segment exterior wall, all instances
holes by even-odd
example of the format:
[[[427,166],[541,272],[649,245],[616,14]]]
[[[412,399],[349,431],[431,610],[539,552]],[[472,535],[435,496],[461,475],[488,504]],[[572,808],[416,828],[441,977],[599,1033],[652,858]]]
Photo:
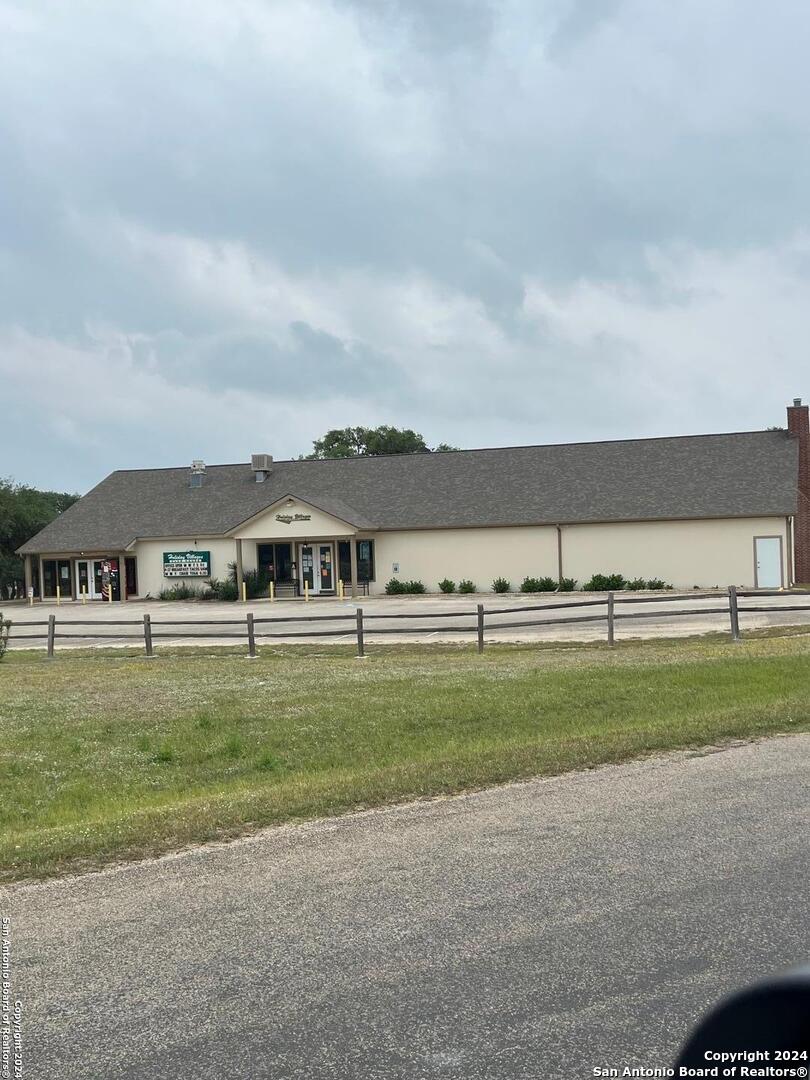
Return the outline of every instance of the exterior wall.
[[[210,538],[180,538],[178,539],[148,540],[137,542],[133,551],[126,553],[137,557],[138,596],[142,598],[149,594],[156,599],[162,589],[180,582],[203,585],[206,579],[192,578],[164,578],[163,573],[163,552],[198,549],[211,552],[211,576],[221,579],[227,578],[229,572],[228,565],[236,560],[236,548],[234,539]]]
[[[754,588],[754,536],[782,536],[783,581],[789,582],[786,520],[782,518],[748,518],[700,521],[682,521],[585,525],[563,527],[563,574],[584,582],[595,572],[619,572],[628,577],[660,578],[678,588],[737,585]]]
[[[787,408],[788,430],[799,440],[799,453],[797,507],[794,531],[794,560],[796,581],[803,584],[810,583],[810,409],[799,399],[795,399],[794,404]]]
[[[510,579],[515,590],[525,576],[557,576],[557,534],[554,526],[528,526],[523,527],[385,532],[375,534],[375,565],[376,581],[369,586],[372,593],[384,593],[386,581],[395,576],[402,580],[421,580],[429,591],[438,591],[438,582],[446,577],[458,582],[463,579],[471,579],[480,591],[489,591],[494,578],[500,576]],[[393,574],[393,563],[399,563],[399,574]]]
[[[594,573],[620,573],[628,577],[660,578],[678,588],[736,585],[754,587],[754,537],[781,536],[784,584],[791,582],[786,518],[759,518],[580,525],[562,526],[563,576],[576,578],[580,586]],[[421,580],[429,591],[437,591],[440,579],[471,579],[480,591],[488,592],[495,577],[505,576],[516,591],[524,577],[558,576],[557,530],[553,525],[497,528],[430,530],[367,533],[375,542],[375,581],[370,584],[370,593],[382,594],[390,577]],[[174,581],[194,582],[201,579],[168,579],[163,576],[163,552],[198,548],[210,551],[212,577],[225,578],[236,557],[236,539],[197,537],[139,541],[127,555],[137,557],[138,596],[156,596]],[[274,513],[255,523],[257,538],[279,541],[347,537],[350,528],[323,514],[323,520],[291,523],[295,531],[276,521]],[[243,540],[243,563],[245,570],[256,569],[256,539]]]
[[[626,577],[660,578],[676,587],[754,586],[754,536],[781,536],[784,583],[789,583],[787,528],[784,517],[562,526],[563,576],[575,578],[580,586],[595,573],[622,573]],[[376,580],[371,586],[371,593],[382,593],[390,577],[421,580],[429,591],[438,590],[438,581],[447,576],[456,582],[466,577],[475,583],[479,591],[489,591],[494,577],[505,576],[516,590],[525,576],[558,576],[557,533],[553,526],[388,532],[375,535]],[[399,563],[399,572],[394,575],[393,564]]]

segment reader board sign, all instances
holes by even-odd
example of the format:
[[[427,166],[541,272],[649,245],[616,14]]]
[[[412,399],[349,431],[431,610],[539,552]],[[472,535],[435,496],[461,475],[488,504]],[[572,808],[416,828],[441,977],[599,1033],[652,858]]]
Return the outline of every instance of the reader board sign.
[[[211,577],[211,566],[210,551],[194,550],[179,552],[163,552],[163,573],[165,578],[182,577]]]

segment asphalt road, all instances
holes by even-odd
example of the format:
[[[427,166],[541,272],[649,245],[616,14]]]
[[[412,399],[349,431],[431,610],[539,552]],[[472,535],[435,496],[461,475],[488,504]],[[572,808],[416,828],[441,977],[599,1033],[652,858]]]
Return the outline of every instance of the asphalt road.
[[[150,613],[156,650],[168,643],[194,645],[246,645],[245,614],[254,613],[259,644],[312,640],[294,636],[297,631],[345,631],[323,640],[334,643],[354,643],[356,607],[363,607],[367,644],[443,641],[475,642],[477,603],[485,608],[485,637],[487,641],[605,641],[606,631],[604,594],[512,594],[501,596],[490,594],[474,596],[372,597],[353,602],[327,598],[310,601],[251,601],[247,604],[135,601],[124,604],[74,603],[8,606],[4,614],[13,620],[10,648],[44,648],[48,615],[54,614],[57,621],[56,650],[90,646],[143,645],[143,615]],[[616,638],[673,637],[729,631],[728,595],[660,599],[654,595],[616,594]],[[810,623],[810,594],[785,594],[776,596],[740,598],[740,622],[743,630]],[[595,616],[598,621],[540,626],[528,625],[533,620]],[[194,626],[201,620],[215,620],[233,637],[218,635],[216,626]],[[590,606],[561,610],[554,605],[585,600]],[[745,613],[749,608],[774,605],[778,611]],[[209,637],[187,637],[188,631],[205,632]],[[390,617],[405,614],[418,616],[418,621]],[[132,626],[115,626],[118,620],[132,620]],[[319,623],[299,622],[299,618],[319,618]],[[397,628],[397,634],[380,634],[380,630]],[[90,626],[76,626],[75,620],[89,620]],[[106,637],[72,636],[93,634],[96,629]],[[37,641],[16,634],[39,634]],[[290,637],[260,637],[267,632]],[[117,633],[132,635],[128,638],[114,638]],[[262,620],[284,619],[273,625]],[[447,617],[450,612],[462,612],[459,616]],[[460,633],[452,628],[469,627]]]
[[[2,900],[12,919],[12,995],[22,999],[27,1078],[272,1078],[276,1080],[476,1080],[589,1077],[595,1066],[668,1065],[691,1025],[720,994],[810,956],[807,901],[810,736],[801,734],[704,754],[682,754],[339,819],[266,831],[248,840],[52,884],[14,888]]]

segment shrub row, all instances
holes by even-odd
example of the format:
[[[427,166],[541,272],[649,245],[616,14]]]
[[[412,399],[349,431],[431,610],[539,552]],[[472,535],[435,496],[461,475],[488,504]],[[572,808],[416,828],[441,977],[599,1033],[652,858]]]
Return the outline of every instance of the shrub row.
[[[476,586],[470,579],[462,579],[457,586],[455,582],[446,578],[439,582],[439,588],[444,593],[454,593],[457,589],[459,593],[466,594],[476,593]]]
[[[180,582],[162,590],[159,595],[160,600],[188,600],[192,599],[234,601],[238,599],[235,564],[230,564],[230,577],[225,580],[211,579],[203,590],[192,584]],[[585,591],[627,591],[672,589],[661,579],[627,579],[620,573],[606,574],[597,573],[582,586]],[[521,593],[566,592],[574,591],[578,582],[572,578],[563,578],[561,582],[549,576],[537,578],[526,576],[520,587]],[[266,596],[269,589],[269,577],[255,570],[248,570],[243,574],[248,599]],[[385,591],[388,595],[421,594],[426,592],[425,584],[417,580],[405,581],[393,577],[386,584]],[[453,580],[446,578],[439,582],[439,589],[446,594],[454,593],[469,594],[476,592],[476,584],[465,578],[456,585]],[[512,590],[512,583],[502,576],[492,581],[491,590],[496,593],[506,593]]]
[[[426,590],[423,582],[414,580],[406,581],[393,578],[387,582],[385,589],[386,593],[390,595],[409,594],[425,593]]]
[[[611,574],[594,574],[590,580],[584,584],[583,589],[587,591],[620,591],[659,590],[669,589],[673,587],[660,579],[650,579],[646,580],[642,578],[626,579],[622,574],[615,573]]]

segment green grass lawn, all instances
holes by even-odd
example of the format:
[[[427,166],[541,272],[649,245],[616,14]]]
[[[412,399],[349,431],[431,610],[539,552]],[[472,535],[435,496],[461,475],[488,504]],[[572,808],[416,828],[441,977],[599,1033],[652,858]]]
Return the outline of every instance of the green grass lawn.
[[[5,880],[44,876],[175,849],[194,842],[243,833],[261,826],[616,761],[656,751],[810,728],[810,635],[752,638],[740,644],[701,640],[549,649],[526,646],[492,646],[480,657],[472,649],[445,646],[376,648],[361,662],[344,648],[288,647],[264,650],[256,661],[227,651],[164,652],[160,658],[67,654],[50,661],[35,653],[10,653],[0,665],[0,877]]]

